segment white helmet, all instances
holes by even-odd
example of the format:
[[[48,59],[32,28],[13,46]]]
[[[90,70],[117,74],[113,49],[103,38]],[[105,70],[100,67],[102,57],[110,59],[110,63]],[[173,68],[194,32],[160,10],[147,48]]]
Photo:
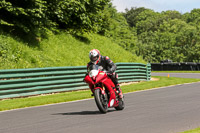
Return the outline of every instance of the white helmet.
[[[99,50],[95,49],[92,49],[89,53],[89,57],[92,63],[97,64],[99,62],[100,58],[100,54]]]

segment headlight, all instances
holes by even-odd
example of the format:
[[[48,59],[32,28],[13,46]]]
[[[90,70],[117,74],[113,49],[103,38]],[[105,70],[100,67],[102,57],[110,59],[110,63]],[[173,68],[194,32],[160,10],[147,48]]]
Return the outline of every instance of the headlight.
[[[98,70],[92,70],[89,72],[89,76],[92,77],[94,76],[95,78],[98,74]]]

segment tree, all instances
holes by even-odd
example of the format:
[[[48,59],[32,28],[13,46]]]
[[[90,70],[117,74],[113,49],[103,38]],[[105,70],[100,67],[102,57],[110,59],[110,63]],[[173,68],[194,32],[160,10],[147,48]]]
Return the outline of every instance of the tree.
[[[1,17],[0,26],[2,27],[6,27],[6,30],[13,31],[23,31],[24,33],[28,33],[37,34],[39,30],[41,30],[44,26],[46,27],[50,27],[52,23],[48,21],[47,17],[45,14],[45,13],[47,9],[45,5],[46,3],[46,1],[38,0],[33,1],[31,0],[25,0],[21,1],[17,0],[13,1],[9,0],[2,0],[0,3],[0,19]]]
[[[137,33],[138,35],[142,33],[142,32],[155,31],[157,30],[160,24],[160,20],[161,16],[160,13],[155,12],[152,10],[145,10],[136,17],[137,21],[136,25]]]
[[[159,62],[165,59],[170,59],[176,62],[182,62],[182,61],[186,62],[190,61],[191,62],[199,61],[200,59],[199,53],[200,47],[199,48],[200,40],[199,36],[200,32],[200,9],[195,9],[191,11],[191,13],[182,14],[177,11],[167,11],[159,13],[152,10],[147,10],[149,9],[144,10],[137,14],[136,14],[132,8],[131,12],[126,11],[125,15],[127,20],[131,26],[135,27],[137,31],[137,35],[138,39],[136,47],[137,49],[136,54],[139,56],[143,56],[144,59],[149,62]],[[130,17],[132,14],[133,18]],[[134,21],[129,21],[133,19]]]
[[[200,18],[200,9],[193,9],[190,13],[186,13],[183,15],[183,19],[188,23],[192,23],[196,21],[196,20]]]
[[[169,11],[165,11],[161,12],[161,14],[165,19],[166,20],[177,19],[181,19],[182,15],[180,12],[173,10],[174,11],[170,10],[167,10]]]
[[[102,20],[101,15],[104,7],[110,3],[110,0],[53,0],[14,0],[16,1],[8,0],[2,0],[0,3],[0,19],[1,17],[0,25],[0,29],[6,27],[6,31],[15,31],[19,33],[19,30],[25,34],[32,34],[35,36],[40,36],[40,33],[44,31],[44,29],[48,29],[53,30],[62,29],[70,31],[94,31],[100,27]]]
[[[101,28],[102,28],[99,33],[106,36],[110,38],[115,42],[121,46],[125,49],[132,52],[133,53],[135,52],[135,48],[137,40],[137,38],[136,31],[134,27],[129,27],[129,26],[125,18],[122,13],[118,13],[116,9],[110,4],[108,7],[107,5],[103,13],[103,24]]]
[[[138,20],[137,21],[137,16],[142,12],[146,10],[150,10],[143,7],[138,8],[134,7],[133,6],[130,10],[126,9],[125,8],[125,12],[124,15],[127,21],[127,22],[130,26],[131,27],[135,27]]]
[[[48,10],[47,13],[49,17],[50,20],[57,23],[60,29],[69,29],[81,31],[87,31],[94,30],[94,31],[98,28],[99,24],[101,26],[102,19],[101,15],[105,7],[105,6],[109,4],[110,0],[97,0],[99,1],[93,0],[48,0],[47,3]]]

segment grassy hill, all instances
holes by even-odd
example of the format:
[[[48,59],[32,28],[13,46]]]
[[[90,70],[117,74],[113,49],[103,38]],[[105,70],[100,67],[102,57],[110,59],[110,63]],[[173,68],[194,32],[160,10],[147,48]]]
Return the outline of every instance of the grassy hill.
[[[2,35],[0,37],[0,69],[5,69],[28,68],[48,67],[69,66],[81,66],[85,65],[90,61],[88,56],[91,49],[99,49],[102,55],[108,56],[115,62],[130,62],[147,63],[140,58],[136,56],[125,50],[121,47],[107,38],[96,34],[85,34],[81,36],[72,36],[71,34],[64,33],[57,35],[52,34],[46,39],[40,40],[40,45],[32,45],[14,38],[8,36]]]

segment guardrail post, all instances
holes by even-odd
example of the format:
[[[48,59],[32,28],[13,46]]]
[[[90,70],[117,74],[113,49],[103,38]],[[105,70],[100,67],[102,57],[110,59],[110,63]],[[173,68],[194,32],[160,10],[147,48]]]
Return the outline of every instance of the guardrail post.
[[[147,66],[147,81],[151,80],[151,64],[148,63]]]

